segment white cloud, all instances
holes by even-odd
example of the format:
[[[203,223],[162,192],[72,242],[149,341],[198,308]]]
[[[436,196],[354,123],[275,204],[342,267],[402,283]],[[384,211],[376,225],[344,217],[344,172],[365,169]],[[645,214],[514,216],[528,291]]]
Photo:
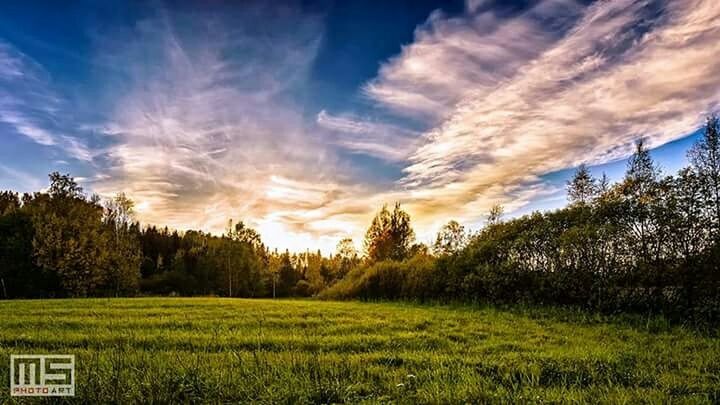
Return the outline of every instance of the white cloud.
[[[41,189],[44,184],[37,178],[31,174],[2,164],[0,164],[0,172],[5,177],[14,181],[16,185],[16,189],[20,189],[30,191],[36,191]]]
[[[518,194],[545,193],[539,176],[578,164],[607,162],[627,155],[633,142],[643,135],[654,147],[683,136],[697,128],[708,111],[715,108],[720,98],[720,3],[712,0],[673,2],[622,0],[598,3],[583,9],[570,1],[542,1],[526,13],[504,20],[487,13],[472,15],[473,6],[464,17],[449,18],[436,13],[416,31],[415,41],[382,67],[377,78],[366,86],[367,94],[396,111],[424,116],[433,126],[424,136],[424,144],[413,153],[401,184],[405,186],[412,207],[424,221],[451,215],[467,219],[479,218],[494,201],[516,203]],[[552,10],[567,5],[574,19],[555,20]]]
[[[420,134],[414,131],[385,123],[361,119],[348,115],[334,116],[323,110],[317,115],[316,121],[319,126],[332,132],[328,140],[351,152],[369,155],[393,162],[398,161],[406,161],[412,152],[417,148]]]
[[[12,46],[0,40],[0,78],[11,78],[16,79],[24,76],[24,72],[25,68],[23,67],[24,63],[22,59],[22,55],[17,53]]]
[[[92,162],[95,153],[81,140],[76,137],[59,133],[56,127],[58,122],[62,120],[61,108],[66,106],[60,98],[56,96],[47,74],[41,65],[9,44],[0,39],[0,122],[10,126],[19,134],[24,136],[36,143],[45,146],[53,146],[59,148],[72,157],[81,161]]]
[[[491,91],[502,81],[511,77],[525,64],[539,55],[557,39],[558,33],[548,30],[548,26],[565,28],[582,10],[573,0],[551,0],[543,2],[527,11],[522,16],[508,20],[500,19],[491,12],[474,13],[480,5],[468,3],[468,15],[450,18],[438,11],[432,12],[426,23],[415,29],[415,42],[402,48],[402,53],[381,66],[378,78],[365,85],[364,91],[370,97],[400,113],[432,119],[442,118],[451,113],[457,103],[474,93]]]
[[[0,109],[0,121],[13,126],[17,132],[31,139],[36,143],[47,146],[56,144],[54,136],[44,129],[36,125],[36,124],[19,113],[10,109]]]
[[[345,176],[331,149],[307,132],[301,106],[293,102],[290,95],[300,93],[320,42],[321,27],[316,17],[303,15],[262,8],[245,11],[230,23],[222,19],[208,18],[218,24],[199,24],[203,17],[190,22],[168,12],[162,19],[144,21],[129,35],[133,42],[120,35],[102,44],[104,62],[129,67],[111,121],[99,126],[114,143],[108,150],[110,178],[96,183],[93,188],[104,195],[124,190],[137,202],[141,221],[183,229],[201,229],[217,233],[223,232],[229,219],[242,220],[259,229],[265,241],[274,247],[296,249],[299,241],[315,240],[324,251],[331,252],[338,238],[355,225],[354,216],[360,215],[351,197],[365,193]],[[265,24],[256,31],[245,33],[243,21],[260,19],[255,13],[260,13]],[[280,28],[293,26],[292,32]]]
[[[653,147],[691,132],[720,99],[720,3],[710,0],[622,0],[598,2],[586,7],[573,0],[540,0],[523,13],[507,17],[489,12],[489,1],[468,1],[463,16],[450,17],[436,11],[415,31],[415,40],[382,66],[377,77],[362,88],[364,94],[380,106],[430,128],[422,133],[353,113],[332,114],[321,110],[310,127],[299,100],[312,96],[305,87],[323,31],[320,20],[285,7],[253,5],[234,16],[202,15],[190,18],[170,12],[138,23],[128,31],[98,39],[98,66],[115,66],[122,80],[106,89],[117,102],[106,123],[74,123],[80,133],[91,132],[112,143],[102,157],[103,173],[82,180],[103,195],[125,190],[136,202],[143,222],[221,232],[230,218],[249,221],[273,247],[301,250],[311,245],[330,253],[341,236],[350,235],[359,241],[374,211],[384,202],[401,201],[412,214],[419,240],[431,240],[431,233],[450,218],[477,224],[493,203],[505,203],[507,211],[519,210],[534,200],[556,198],[560,189],[541,180],[544,174],[579,164],[604,162],[625,156],[634,140],[644,135]],[[34,142],[63,150],[77,159],[95,163],[99,154],[70,131],[58,131],[53,124],[64,107],[40,67],[0,41],[0,120]],[[379,190],[370,181],[353,178],[355,161],[338,159],[338,149],[406,165],[403,176],[391,190]],[[13,83],[21,83],[41,98],[14,91]]]

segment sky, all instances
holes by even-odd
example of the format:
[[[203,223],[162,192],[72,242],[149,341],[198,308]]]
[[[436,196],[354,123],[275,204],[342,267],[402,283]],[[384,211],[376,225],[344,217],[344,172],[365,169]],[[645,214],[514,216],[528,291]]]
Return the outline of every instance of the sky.
[[[374,213],[384,204],[400,202],[411,215],[418,241],[429,243],[441,225],[454,218],[472,230],[481,227],[491,205],[502,204],[508,217],[565,205],[565,184],[578,164],[588,164],[593,174],[619,180],[635,141],[643,137],[666,175],[686,165],[686,152],[696,139],[706,116],[718,110],[720,98],[720,3],[715,0],[548,0],[526,1],[476,0],[458,1],[205,1],[136,1],[4,2],[0,7],[0,188],[28,192],[46,188],[48,172],[71,173],[86,191],[107,198],[123,191],[136,202],[137,218],[143,223],[222,234],[230,218],[257,228],[268,247],[298,251],[319,249],[331,254],[340,238],[352,237],[358,248]]]

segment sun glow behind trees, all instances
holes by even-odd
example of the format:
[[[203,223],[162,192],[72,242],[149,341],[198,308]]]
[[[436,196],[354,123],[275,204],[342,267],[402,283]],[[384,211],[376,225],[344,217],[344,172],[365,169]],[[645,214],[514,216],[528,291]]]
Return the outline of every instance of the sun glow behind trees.
[[[662,174],[642,141],[638,141],[623,180],[614,184],[595,178],[582,164],[568,184],[569,206],[558,210],[505,219],[502,207],[496,204],[488,213],[485,227],[470,234],[457,221],[449,221],[438,234],[432,248],[416,242],[409,214],[397,202],[391,210],[384,204],[367,227],[362,258],[349,237],[340,241],[333,256],[325,256],[312,245],[298,252],[270,250],[263,243],[260,234],[243,223],[230,221],[220,237],[197,231],[178,232],[133,222],[133,204],[122,192],[104,203],[95,195],[88,197],[70,176],[51,173],[49,191],[22,195],[3,191],[0,200],[0,234],[3,264],[0,274],[6,297],[129,295],[141,293],[195,295],[218,294],[231,297],[294,296],[317,295],[334,298],[363,298],[462,299],[496,302],[532,302],[566,304],[605,310],[657,311],[698,320],[718,320],[720,273],[718,269],[720,250],[720,145],[717,119],[708,119],[703,136],[689,152],[691,165],[672,176]]]

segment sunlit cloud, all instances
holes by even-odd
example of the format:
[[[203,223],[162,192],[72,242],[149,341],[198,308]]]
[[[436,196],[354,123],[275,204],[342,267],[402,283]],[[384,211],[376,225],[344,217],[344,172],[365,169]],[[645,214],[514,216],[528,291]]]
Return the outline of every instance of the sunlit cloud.
[[[400,53],[382,61],[375,77],[362,76],[349,90],[318,74],[325,37],[330,30],[323,16],[296,5],[249,3],[233,7],[143,8],[136,22],[93,29],[89,54],[63,54],[92,71],[83,89],[57,84],[46,68],[11,44],[0,39],[0,125],[4,136],[13,136],[32,147],[50,150],[51,162],[77,174],[85,190],[108,196],[122,190],[135,200],[138,217],[145,224],[222,233],[230,220],[241,220],[258,229],[268,246],[296,250],[319,248],[329,254],[341,237],[352,236],[358,247],[372,216],[382,204],[400,201],[411,214],[419,241],[428,242],[443,223],[455,218],[472,228],[480,227],[489,208],[500,202],[508,212],[527,212],[541,202],[562,204],[563,186],[546,175],[584,163],[597,164],[627,157],[635,140],[643,136],[653,148],[695,131],[707,113],[717,109],[720,98],[720,4],[710,0],[621,0],[611,1],[541,0],[511,12],[498,12],[496,0],[468,0],[463,10],[452,15],[435,10],[415,29],[413,41],[401,47]],[[24,171],[7,164],[0,169],[6,178],[30,181]],[[342,102],[324,92],[324,85],[350,93]]]
[[[133,61],[126,87],[109,122],[101,126],[114,141],[108,152],[110,178],[94,187],[105,195],[124,189],[138,204],[138,213],[143,221],[183,229],[200,229],[217,233],[224,232],[228,219],[243,220],[256,227],[271,247],[297,248],[299,242],[317,241],[325,251],[331,251],[337,238],[346,232],[345,211],[333,209],[349,199],[354,186],[346,184],[331,150],[317,138],[308,134],[300,105],[295,104],[290,95],[300,91],[321,39],[321,29],[317,17],[259,7],[234,16],[234,24],[228,24],[219,16],[210,16],[218,25],[193,24],[180,16],[163,12],[161,18],[141,23],[131,35],[140,39],[124,45],[122,37],[116,38],[117,52],[103,55],[108,61]],[[246,32],[240,22],[259,18],[258,12],[267,24],[256,31]],[[153,55],[152,59],[143,62],[144,55]],[[281,27],[293,26],[292,32]]]
[[[394,125],[366,120],[347,115],[332,115],[323,110],[318,113],[316,121],[319,126],[331,132],[328,141],[354,153],[362,154],[375,157],[392,162],[406,161],[410,155],[419,145],[420,136],[418,132]]]
[[[552,0],[541,2],[519,17],[507,20],[498,18],[491,12],[474,13],[481,5],[468,3],[468,13],[459,17],[448,17],[440,11],[433,12],[425,23],[416,29],[414,43],[403,47],[402,52],[381,67],[378,77],[363,88],[367,95],[397,112],[433,118],[443,117],[451,113],[457,103],[474,93],[491,91],[500,82],[512,76],[529,61],[537,57],[560,36],[583,10],[574,0]]]
[[[513,205],[552,191],[539,180],[543,174],[584,163],[601,163],[628,156],[633,142],[642,136],[654,147],[688,134],[700,125],[705,114],[716,108],[720,93],[720,24],[720,3],[709,0],[674,2],[628,0],[596,3],[584,9],[571,1],[542,1],[523,14],[504,20],[489,12],[473,14],[471,6],[463,17],[449,18],[436,13],[416,31],[415,41],[382,67],[378,77],[367,85],[366,94],[397,112],[424,115],[432,127],[423,135],[425,143],[413,153],[401,182],[417,215],[426,220],[453,215],[468,220],[479,218],[494,201]],[[554,13],[559,7],[570,12]]]

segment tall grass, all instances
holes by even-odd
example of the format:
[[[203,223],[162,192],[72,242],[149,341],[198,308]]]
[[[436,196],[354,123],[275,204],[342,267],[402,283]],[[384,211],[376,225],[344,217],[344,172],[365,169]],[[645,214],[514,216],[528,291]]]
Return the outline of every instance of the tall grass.
[[[377,303],[264,300],[144,298],[124,299],[0,301],[0,381],[8,381],[9,354],[27,353],[63,353],[77,355],[77,395],[73,401],[89,403],[344,403],[585,402],[673,402],[710,403],[720,401],[720,341],[673,325],[644,329],[635,323],[554,312],[507,310],[436,305],[426,306],[404,303]],[[6,388],[0,390],[0,402],[14,402]]]

